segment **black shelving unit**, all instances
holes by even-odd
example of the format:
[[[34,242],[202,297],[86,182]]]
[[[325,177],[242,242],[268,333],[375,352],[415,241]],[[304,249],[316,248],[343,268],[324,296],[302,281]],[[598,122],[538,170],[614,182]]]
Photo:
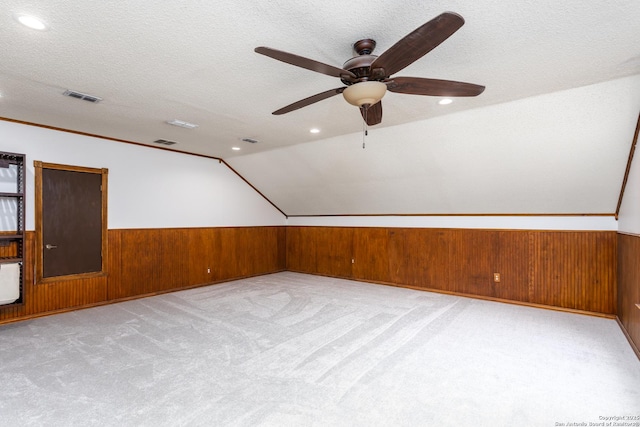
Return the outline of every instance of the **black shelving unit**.
[[[23,154],[4,152],[0,152],[0,168],[11,170],[15,167],[15,192],[0,192],[0,200],[13,200],[15,204],[15,230],[5,231],[0,232],[0,264],[18,263],[20,267],[19,292],[19,298],[13,303],[0,305],[0,309],[13,306],[24,303],[24,270],[25,222],[25,170],[26,156]]]

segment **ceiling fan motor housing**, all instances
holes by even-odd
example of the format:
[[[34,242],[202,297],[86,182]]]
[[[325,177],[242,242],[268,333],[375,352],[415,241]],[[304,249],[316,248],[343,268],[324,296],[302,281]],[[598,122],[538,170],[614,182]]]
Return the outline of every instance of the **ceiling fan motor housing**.
[[[385,76],[381,75],[376,76],[376,78],[372,78],[372,74],[370,66],[378,56],[370,54],[374,49],[377,43],[372,39],[362,39],[353,44],[354,51],[359,55],[348,60],[344,63],[342,68],[351,72],[358,77],[354,80],[353,78],[341,78],[342,82],[347,85],[369,80],[383,80]]]
[[[370,79],[371,75],[371,71],[370,66],[377,57],[376,55],[365,54],[357,56],[350,59],[345,62],[342,68],[351,72],[356,75],[357,79],[355,80],[342,78],[341,81],[347,85],[350,85],[361,81],[365,81]]]

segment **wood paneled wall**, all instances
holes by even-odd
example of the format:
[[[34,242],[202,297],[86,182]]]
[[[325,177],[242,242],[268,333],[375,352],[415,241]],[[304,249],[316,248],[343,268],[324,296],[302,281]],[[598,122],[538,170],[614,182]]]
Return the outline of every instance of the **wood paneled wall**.
[[[640,329],[637,314],[620,305],[637,297],[637,288],[627,286],[616,301],[616,283],[618,260],[617,233],[605,231],[548,231],[332,227],[234,227],[226,228],[108,230],[108,277],[56,282],[44,285],[34,285],[33,268],[35,241],[33,232],[28,232],[26,243],[24,305],[0,308],[0,322],[8,321],[134,297],[285,270],[309,273],[534,304],[613,315],[617,305],[629,331],[639,340]],[[629,243],[626,238],[620,242],[621,282],[638,284],[639,273],[636,266],[640,248],[639,237]],[[493,282],[493,273],[501,273],[501,282]]]
[[[235,227],[227,228],[108,230],[108,276],[78,280],[70,280],[34,285],[35,232],[27,232],[25,250],[25,273],[24,304],[10,307],[0,307],[0,323],[31,317],[47,313],[100,304],[125,298],[158,293],[201,285],[280,271],[286,268],[285,256],[286,236],[285,227]]]
[[[618,318],[628,337],[635,347],[636,354],[640,357],[640,309],[635,305],[640,303],[640,236],[629,235],[625,234],[618,234],[618,297],[617,302]]]
[[[308,227],[287,227],[287,270],[470,295],[612,315],[616,313],[616,293],[617,237],[614,231],[548,231],[392,228]],[[501,281],[497,284],[493,280],[493,273],[500,273]]]

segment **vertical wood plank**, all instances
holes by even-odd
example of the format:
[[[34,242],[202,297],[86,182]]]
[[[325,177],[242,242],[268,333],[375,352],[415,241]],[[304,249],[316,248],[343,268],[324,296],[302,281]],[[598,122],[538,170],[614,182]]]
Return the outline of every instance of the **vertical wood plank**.
[[[406,265],[405,236],[409,231],[401,228],[390,228],[388,231],[387,247],[388,253],[387,259],[388,265],[386,266],[389,272],[389,278],[391,283],[398,284],[406,284],[409,280]],[[384,266],[379,267],[384,269]]]
[[[453,233],[453,240],[455,245],[453,271],[453,290],[457,292],[476,295],[493,296],[492,281],[492,266],[495,255],[497,242],[495,232],[491,231],[475,230],[455,230]]]
[[[352,267],[352,276],[356,279],[375,281],[386,283],[391,282],[389,264],[389,236],[387,228],[365,228],[353,232],[353,258],[355,262]]]
[[[187,253],[188,263],[187,267],[188,283],[207,283],[210,279],[210,273],[207,273],[208,263],[210,256],[207,243],[207,229],[198,228],[189,233],[188,232]]]
[[[611,314],[615,314],[616,264],[616,232],[598,231],[580,232],[535,232],[536,241],[534,257],[535,285],[532,302],[548,305]]]
[[[283,271],[287,269],[287,236],[288,232],[287,227],[276,227],[277,233],[277,263],[276,265],[277,271]]]
[[[402,275],[403,284],[423,288],[445,290],[449,289],[453,272],[460,270],[453,261],[454,249],[451,238],[454,234],[451,230],[433,229],[404,229],[402,233],[404,244],[404,260],[402,264],[405,271]]]
[[[353,229],[345,227],[322,227],[315,230],[316,252],[316,271],[318,274],[348,278],[352,278],[353,240]]]
[[[109,230],[107,235],[109,245],[107,269],[108,271],[108,276],[107,299],[110,300],[117,299],[122,292],[121,257],[121,230]]]
[[[499,298],[525,302],[530,302],[529,291],[530,267],[530,257],[529,232],[511,231],[497,231],[495,236],[496,240],[494,262],[491,273],[498,273],[502,276],[500,283],[491,282],[492,296]]]
[[[317,272],[316,259],[316,232],[314,227],[288,227],[286,236],[287,242],[287,269],[292,271],[312,273]]]
[[[629,337],[635,345],[636,349],[640,349],[640,309],[635,305],[640,303],[640,236],[636,236],[623,234],[618,234],[618,274],[617,313],[621,323],[626,331]]]
[[[122,293],[118,296],[121,298],[150,293],[154,291],[154,287],[159,279],[159,271],[155,266],[158,253],[159,243],[158,239],[153,230],[136,229],[122,231],[121,250],[121,269]]]

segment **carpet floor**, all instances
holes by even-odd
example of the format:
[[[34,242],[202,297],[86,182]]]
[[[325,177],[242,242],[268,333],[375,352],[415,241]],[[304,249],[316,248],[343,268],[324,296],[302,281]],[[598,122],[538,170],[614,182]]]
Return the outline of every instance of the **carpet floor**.
[[[606,423],[625,416],[630,424],[640,426],[640,408],[640,363],[614,320],[330,278],[284,272],[0,326],[0,426],[466,426],[558,426],[573,423]]]

